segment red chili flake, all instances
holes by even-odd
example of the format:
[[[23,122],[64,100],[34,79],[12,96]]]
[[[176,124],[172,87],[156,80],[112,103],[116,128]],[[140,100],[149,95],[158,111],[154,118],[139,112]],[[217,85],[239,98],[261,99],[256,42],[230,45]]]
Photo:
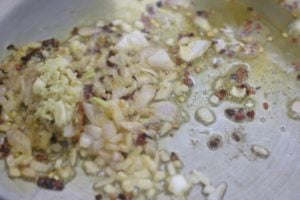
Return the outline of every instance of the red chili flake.
[[[36,155],[35,156],[36,160],[41,161],[48,161],[48,156],[45,154],[38,154]]]
[[[41,59],[39,60],[44,61],[45,59],[44,55],[41,53],[41,49],[39,48],[33,48],[35,49],[30,49],[28,53],[25,56],[21,57],[21,60],[23,64],[27,64],[27,61],[28,63],[31,59],[31,58],[35,57]]]
[[[196,10],[196,15],[202,17],[207,18],[208,16],[208,12],[205,10],[198,10],[197,12]]]
[[[186,77],[183,79],[183,83],[189,87],[192,87],[194,84],[192,79],[188,77]]]
[[[146,140],[148,137],[148,135],[144,133],[140,134],[139,134],[136,140],[136,145],[140,145],[141,146],[145,145],[147,142],[147,140]]]
[[[162,1],[158,1],[157,3],[156,1],[156,6],[160,8],[163,6],[163,2]]]
[[[251,33],[253,26],[252,28],[253,22],[253,20],[248,19],[244,22],[241,33],[243,35],[249,35]]]
[[[133,194],[131,193],[124,193],[126,194],[121,193],[118,195],[118,199],[123,200],[132,200],[133,196]]]
[[[18,49],[12,44],[9,45],[5,48],[8,50],[12,50],[16,51]]]
[[[248,73],[247,69],[246,69],[243,67],[239,67],[236,71],[235,73],[231,74],[231,78],[233,78],[237,83],[241,83],[245,81],[248,77]]]
[[[57,39],[53,38],[50,39],[42,41],[42,48],[44,48],[48,49],[52,47],[54,48],[58,48],[60,43]]]
[[[178,156],[175,152],[171,152],[170,159],[172,161],[174,161],[179,160]]]
[[[71,35],[77,35],[79,31],[79,28],[78,27],[74,27],[71,32]]]
[[[101,194],[97,194],[95,197],[95,200],[102,200],[103,198]]]
[[[235,115],[235,110],[233,109],[226,109],[225,112],[226,115],[231,118],[232,117]]]
[[[177,57],[176,56],[175,61],[176,65],[180,65],[184,63],[184,62],[181,58]]]
[[[255,113],[252,109],[252,111],[248,111],[246,115],[247,115],[247,117],[251,120],[253,120],[255,115]]]
[[[153,26],[151,22],[151,18],[148,16],[142,13],[141,18],[141,22],[144,24],[145,28],[151,28]]]
[[[259,23],[257,23],[255,28],[258,30],[262,29],[262,25]]]
[[[62,180],[57,180],[53,178],[45,177],[39,177],[37,181],[37,184],[39,187],[47,189],[60,191],[64,189],[64,181]]]
[[[269,106],[270,105],[266,102],[263,103],[263,108],[266,110],[268,110]]]
[[[251,12],[255,9],[253,7],[247,7],[247,11]]]
[[[227,91],[224,89],[222,89],[216,92],[215,91],[215,95],[221,100],[225,100],[224,99],[227,95]]]
[[[191,37],[195,36],[195,33],[191,32],[187,32],[189,33],[180,33],[178,36],[178,38],[179,40],[184,37]]]
[[[82,77],[82,73],[77,70],[75,70],[74,73],[75,73],[77,78],[81,78]]]
[[[113,24],[111,23],[108,24],[102,27],[102,30],[107,33],[111,33],[114,31],[112,30]]]
[[[108,60],[111,58],[111,57],[115,55],[115,52],[111,51],[109,51],[107,58],[106,63],[108,67],[114,67],[117,65]]]
[[[252,95],[256,93],[256,89],[255,88],[250,86],[247,84],[243,84],[243,85],[246,89],[246,94],[247,96]]]
[[[19,64],[18,63],[15,67],[17,71],[21,71],[24,67],[23,65]]]
[[[218,52],[221,54],[225,54],[226,53],[226,49],[222,49]]]
[[[0,159],[7,157],[10,152],[10,146],[6,137],[3,142],[0,146]]]
[[[93,84],[87,84],[89,85],[84,85],[83,90],[84,95],[85,99],[88,99],[92,97],[93,95]]]
[[[116,196],[113,194],[109,194],[109,200],[117,200]]]
[[[146,10],[148,14],[153,15],[155,14],[154,7],[152,5],[148,4],[147,6],[146,4]]]
[[[297,44],[298,42],[298,38],[294,37],[292,37],[291,40],[292,42]]]
[[[300,71],[300,60],[298,60],[293,62],[292,63],[293,67],[294,65],[294,69],[297,73],[297,71]]]
[[[88,49],[87,52],[91,54],[101,53],[101,49],[99,44],[97,44],[93,47]]]
[[[240,108],[240,110],[239,108],[237,112],[235,112],[234,119],[236,121],[241,121],[245,119],[246,118],[245,113],[243,108]]]

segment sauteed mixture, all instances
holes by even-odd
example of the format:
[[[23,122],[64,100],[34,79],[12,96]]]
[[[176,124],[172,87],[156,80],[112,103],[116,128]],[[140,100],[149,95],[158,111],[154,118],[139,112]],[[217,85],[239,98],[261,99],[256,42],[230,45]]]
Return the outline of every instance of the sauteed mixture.
[[[266,51],[265,45],[273,41],[273,36],[260,20],[259,14],[250,7],[242,7],[245,16],[239,25],[222,24],[218,23],[219,15],[213,10],[195,10],[191,4],[185,1],[165,0],[147,4],[139,19],[128,21],[117,19],[110,21],[99,21],[90,26],[76,27],[72,30],[70,38],[62,42],[53,38],[20,46],[10,45],[7,48],[10,53],[0,64],[0,103],[1,107],[0,130],[0,158],[5,160],[8,175],[12,178],[19,178],[36,183],[39,187],[55,190],[63,190],[66,183],[72,180],[76,174],[75,166],[80,166],[87,175],[97,177],[93,187],[96,192],[96,199],[156,199],[158,195],[166,194],[176,199],[185,198],[194,185],[201,185],[203,195],[208,199],[221,199],[224,195],[228,184],[213,185],[204,174],[196,170],[186,173],[181,172],[184,164],[177,152],[169,152],[159,144],[161,138],[172,137],[180,126],[192,117],[202,126],[206,127],[216,122],[217,114],[212,110],[225,102],[231,102],[232,106],[225,107],[222,114],[232,123],[250,123],[257,117],[255,96],[263,86],[252,81],[253,60],[261,60]],[[198,106],[192,116],[185,110],[195,83],[195,78],[209,67],[222,72],[223,74],[214,79],[208,100],[210,106]],[[260,144],[251,144],[250,150],[257,159],[267,159],[272,151]],[[288,113],[291,119],[300,120],[300,98],[293,98],[288,105]],[[208,148],[214,151],[222,147],[224,141],[220,134],[212,134],[207,142]],[[244,140],[242,130],[235,130],[230,137],[237,142]],[[267,111],[271,106],[269,102],[265,101],[258,106]],[[296,78],[299,82],[300,63],[295,62]],[[223,69],[223,65],[230,66]]]

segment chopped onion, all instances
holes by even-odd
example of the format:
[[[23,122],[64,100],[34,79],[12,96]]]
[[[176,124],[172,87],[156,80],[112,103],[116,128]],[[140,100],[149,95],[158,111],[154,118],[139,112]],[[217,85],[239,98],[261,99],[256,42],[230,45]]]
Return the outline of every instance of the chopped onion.
[[[145,129],[144,125],[142,123],[136,122],[125,122],[127,121],[123,122],[120,123],[121,127],[125,129],[131,133],[132,133],[136,134],[141,132],[141,131]]]
[[[22,132],[18,130],[11,130],[7,131],[7,136],[8,142],[12,148],[13,152],[17,153],[21,153],[26,155],[30,155],[32,154],[31,147],[31,142],[29,138]]]
[[[104,124],[103,125],[102,129],[103,131],[104,137],[109,138],[109,137],[113,137],[117,134],[117,130],[113,122],[112,121],[108,121]],[[123,123],[121,122],[120,122],[121,124]]]
[[[118,49],[125,50],[138,50],[143,48],[149,45],[149,44],[143,33],[137,30],[136,30],[132,32],[124,35],[123,36],[117,44],[116,46]]]
[[[90,136],[85,133],[82,133],[79,141],[79,145],[84,148],[88,148],[92,143],[92,140]]]
[[[83,102],[83,106],[84,112],[86,116],[90,122],[90,123],[95,124],[95,111],[93,105],[85,102]]]
[[[84,132],[88,134],[91,138],[95,139],[99,139],[101,137],[102,129],[94,125],[85,125],[84,128]]]
[[[78,30],[78,34],[82,36],[90,36],[98,33],[102,30],[100,28],[96,27],[83,27]]]
[[[153,53],[150,57],[147,58],[147,63],[152,67],[156,69],[166,70],[170,70],[174,68],[175,66],[174,62],[171,59],[165,49],[158,49],[157,51]]]
[[[144,85],[140,90],[135,93],[134,98],[133,106],[137,108],[137,109],[141,109],[147,106],[148,103],[154,98],[156,91],[156,89],[151,85]]]
[[[63,136],[67,138],[70,138],[74,136],[75,135],[75,131],[73,126],[71,122],[69,125],[68,123],[68,125],[64,127],[63,132]]]
[[[177,196],[183,195],[189,190],[191,186],[183,175],[179,175],[177,174],[170,178],[168,189],[171,193]]]
[[[207,40],[195,40],[191,42],[190,43],[181,45],[180,48],[179,52],[181,59],[183,59],[185,61],[190,62],[202,56],[209,48],[211,44],[211,42]]]
[[[170,122],[174,121],[175,118],[177,114],[177,108],[176,104],[173,103],[169,101],[162,101],[155,103],[151,105],[152,108],[155,115],[161,119],[166,121],[170,121]]]
[[[201,30],[206,31],[206,32],[211,31],[212,28],[208,21],[208,20],[203,17],[196,17],[194,21],[195,25],[197,25]]]

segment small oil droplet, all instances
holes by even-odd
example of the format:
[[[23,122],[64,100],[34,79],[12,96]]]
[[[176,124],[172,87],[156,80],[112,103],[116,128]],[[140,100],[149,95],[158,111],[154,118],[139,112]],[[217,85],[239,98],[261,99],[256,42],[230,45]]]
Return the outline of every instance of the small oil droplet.
[[[260,122],[264,123],[265,121],[266,123],[266,118],[265,117],[261,117],[260,120]]]
[[[280,132],[284,133],[285,131],[286,133],[286,127],[284,126],[280,126]]]

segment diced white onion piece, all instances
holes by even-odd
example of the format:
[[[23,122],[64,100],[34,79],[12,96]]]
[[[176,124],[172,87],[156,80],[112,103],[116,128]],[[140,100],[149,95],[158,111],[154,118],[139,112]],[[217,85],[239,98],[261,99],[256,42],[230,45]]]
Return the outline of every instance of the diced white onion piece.
[[[162,180],[166,178],[166,172],[164,171],[158,171],[155,173],[154,180],[158,181]]]
[[[165,100],[170,97],[171,93],[173,89],[173,85],[172,83],[168,81],[165,81],[161,83],[155,97],[156,100]]]
[[[117,44],[116,46],[118,49],[127,50],[138,50],[148,46],[149,44],[143,33],[137,30],[136,30],[132,32],[124,35],[123,36]]]
[[[123,128],[131,133],[132,133],[136,134],[141,132],[141,131],[145,129],[144,125],[142,123],[138,122],[128,122],[124,121],[126,122],[121,122],[120,124],[122,128]]]
[[[36,171],[40,172],[44,172],[45,173],[52,168],[51,167],[49,164],[47,164],[37,161],[33,160],[30,164],[30,167]]]
[[[88,125],[85,125],[84,128],[84,132],[90,136],[91,138],[95,139],[99,139],[101,137],[102,129],[94,125],[90,125],[92,124]]]
[[[22,132],[18,130],[9,130],[6,135],[8,140],[8,142],[12,148],[12,152],[21,153],[21,154],[30,155],[32,154],[31,147],[31,142],[29,138]]]
[[[120,122],[124,121],[124,116],[121,109],[119,105],[119,102],[117,101],[113,101],[110,105],[109,109],[111,110],[113,119],[116,124],[119,124]]]
[[[179,54],[182,60],[183,59],[185,61],[190,62],[202,56],[209,48],[211,44],[211,42],[207,40],[194,40],[196,41],[192,41],[186,45],[181,45],[180,47]]]
[[[206,199],[209,200],[222,200],[224,196],[227,189],[227,184],[225,183],[221,183],[217,186],[216,186],[215,190],[214,190],[208,195]]]
[[[215,189],[215,187],[211,185],[208,185],[204,187],[202,191],[203,194],[207,196],[208,195],[212,193]]]
[[[173,194],[177,196],[183,195],[189,190],[191,186],[183,175],[179,175],[177,174],[170,178],[170,181],[168,186],[168,190]]]
[[[142,170],[134,172],[134,175],[138,178],[147,178],[151,177],[151,175],[147,169],[143,169],[145,170]]]
[[[41,92],[45,89],[46,85],[46,84],[42,79],[38,78],[37,78],[32,87],[32,90],[34,94],[38,94],[43,93]]]
[[[93,188],[97,190],[98,189],[100,189],[104,186],[110,184],[115,180],[112,178],[102,179],[102,177],[99,181],[95,182],[95,185],[94,183]]]
[[[98,33],[102,30],[97,27],[83,27],[78,30],[78,34],[82,36],[90,36]]]
[[[163,124],[160,130],[160,135],[162,135],[162,136],[166,134],[167,133],[172,130],[172,124],[167,122]]]
[[[142,190],[148,190],[152,188],[153,186],[153,184],[151,180],[147,179],[139,179],[137,185],[138,188]]]
[[[149,57],[147,59],[147,63],[152,67],[156,69],[166,70],[170,70],[174,68],[175,66],[174,62],[171,59],[165,49],[159,49],[155,52]]]
[[[161,101],[156,103],[155,103],[151,105],[151,109],[152,108],[155,115],[161,119],[166,121],[173,122],[177,114],[177,105],[169,101]]]
[[[295,112],[296,114],[300,115],[300,100],[296,100],[292,103],[291,107],[291,111]]]
[[[106,121],[104,125],[103,123],[102,130],[103,134],[105,138],[108,138],[113,137],[117,134],[117,130],[113,122],[111,121],[107,121],[107,123]]]
[[[205,186],[209,185],[210,183],[210,181],[208,177],[207,177],[202,173],[198,171],[194,170],[187,176],[189,177],[187,177],[189,181],[193,184],[199,184],[199,183]]]
[[[195,115],[195,119],[199,122],[206,126],[207,126],[215,122],[215,118],[216,118],[214,113],[209,109],[204,107],[200,107],[200,108],[196,110]]]
[[[89,174],[95,174],[99,172],[100,170],[99,166],[94,162],[92,161],[86,161],[83,163],[83,167],[86,173]]]
[[[68,118],[67,120],[67,115],[65,106],[63,102],[64,101],[60,101],[56,102],[56,104],[54,108],[54,114],[55,124],[59,127],[64,126],[62,125],[66,125]]]
[[[212,95],[211,97],[210,95],[209,101],[212,106],[218,106],[220,104],[220,100],[219,97],[215,96],[217,95]]]
[[[140,90],[135,93],[134,98],[133,106],[137,108],[137,109],[141,109],[146,107],[149,102],[154,98],[156,91],[156,89],[151,85],[144,85]]]
[[[108,194],[112,194],[116,193],[116,188],[113,186],[109,184],[110,185],[106,185],[104,188],[104,191]]]
[[[170,176],[172,176],[176,174],[176,170],[175,167],[172,162],[171,162],[167,164],[167,169]]]
[[[235,86],[233,86],[230,91],[230,94],[234,97],[238,98],[242,98],[246,97],[247,93],[246,88],[239,88]]]
[[[297,18],[299,19],[293,21],[289,26],[289,31],[292,35],[296,36],[300,36],[300,18]]]
[[[83,106],[84,112],[87,118],[90,122],[90,123],[95,124],[95,111],[93,105],[85,102],[83,102]]]
[[[8,174],[12,177],[20,177],[21,176],[21,172],[18,168],[14,167],[9,167],[8,170]]]
[[[92,144],[92,138],[88,135],[86,133],[82,133],[80,138],[79,143],[80,147],[87,148]]]
[[[68,125],[64,127],[63,132],[63,137],[70,138],[74,136],[75,135],[75,131],[73,126],[71,122],[69,125],[68,123]]]
[[[35,177],[37,174],[35,170],[31,168],[27,167],[22,169],[21,170],[22,177],[23,176],[27,178],[35,178]]]
[[[211,31],[212,28],[210,24],[206,18],[200,17],[196,17],[194,20],[195,25],[196,25],[202,30],[206,32]]]
[[[227,45],[227,44],[224,40],[220,39],[216,39],[218,40],[215,40],[214,47],[217,52],[221,52],[221,51],[226,49]]]

